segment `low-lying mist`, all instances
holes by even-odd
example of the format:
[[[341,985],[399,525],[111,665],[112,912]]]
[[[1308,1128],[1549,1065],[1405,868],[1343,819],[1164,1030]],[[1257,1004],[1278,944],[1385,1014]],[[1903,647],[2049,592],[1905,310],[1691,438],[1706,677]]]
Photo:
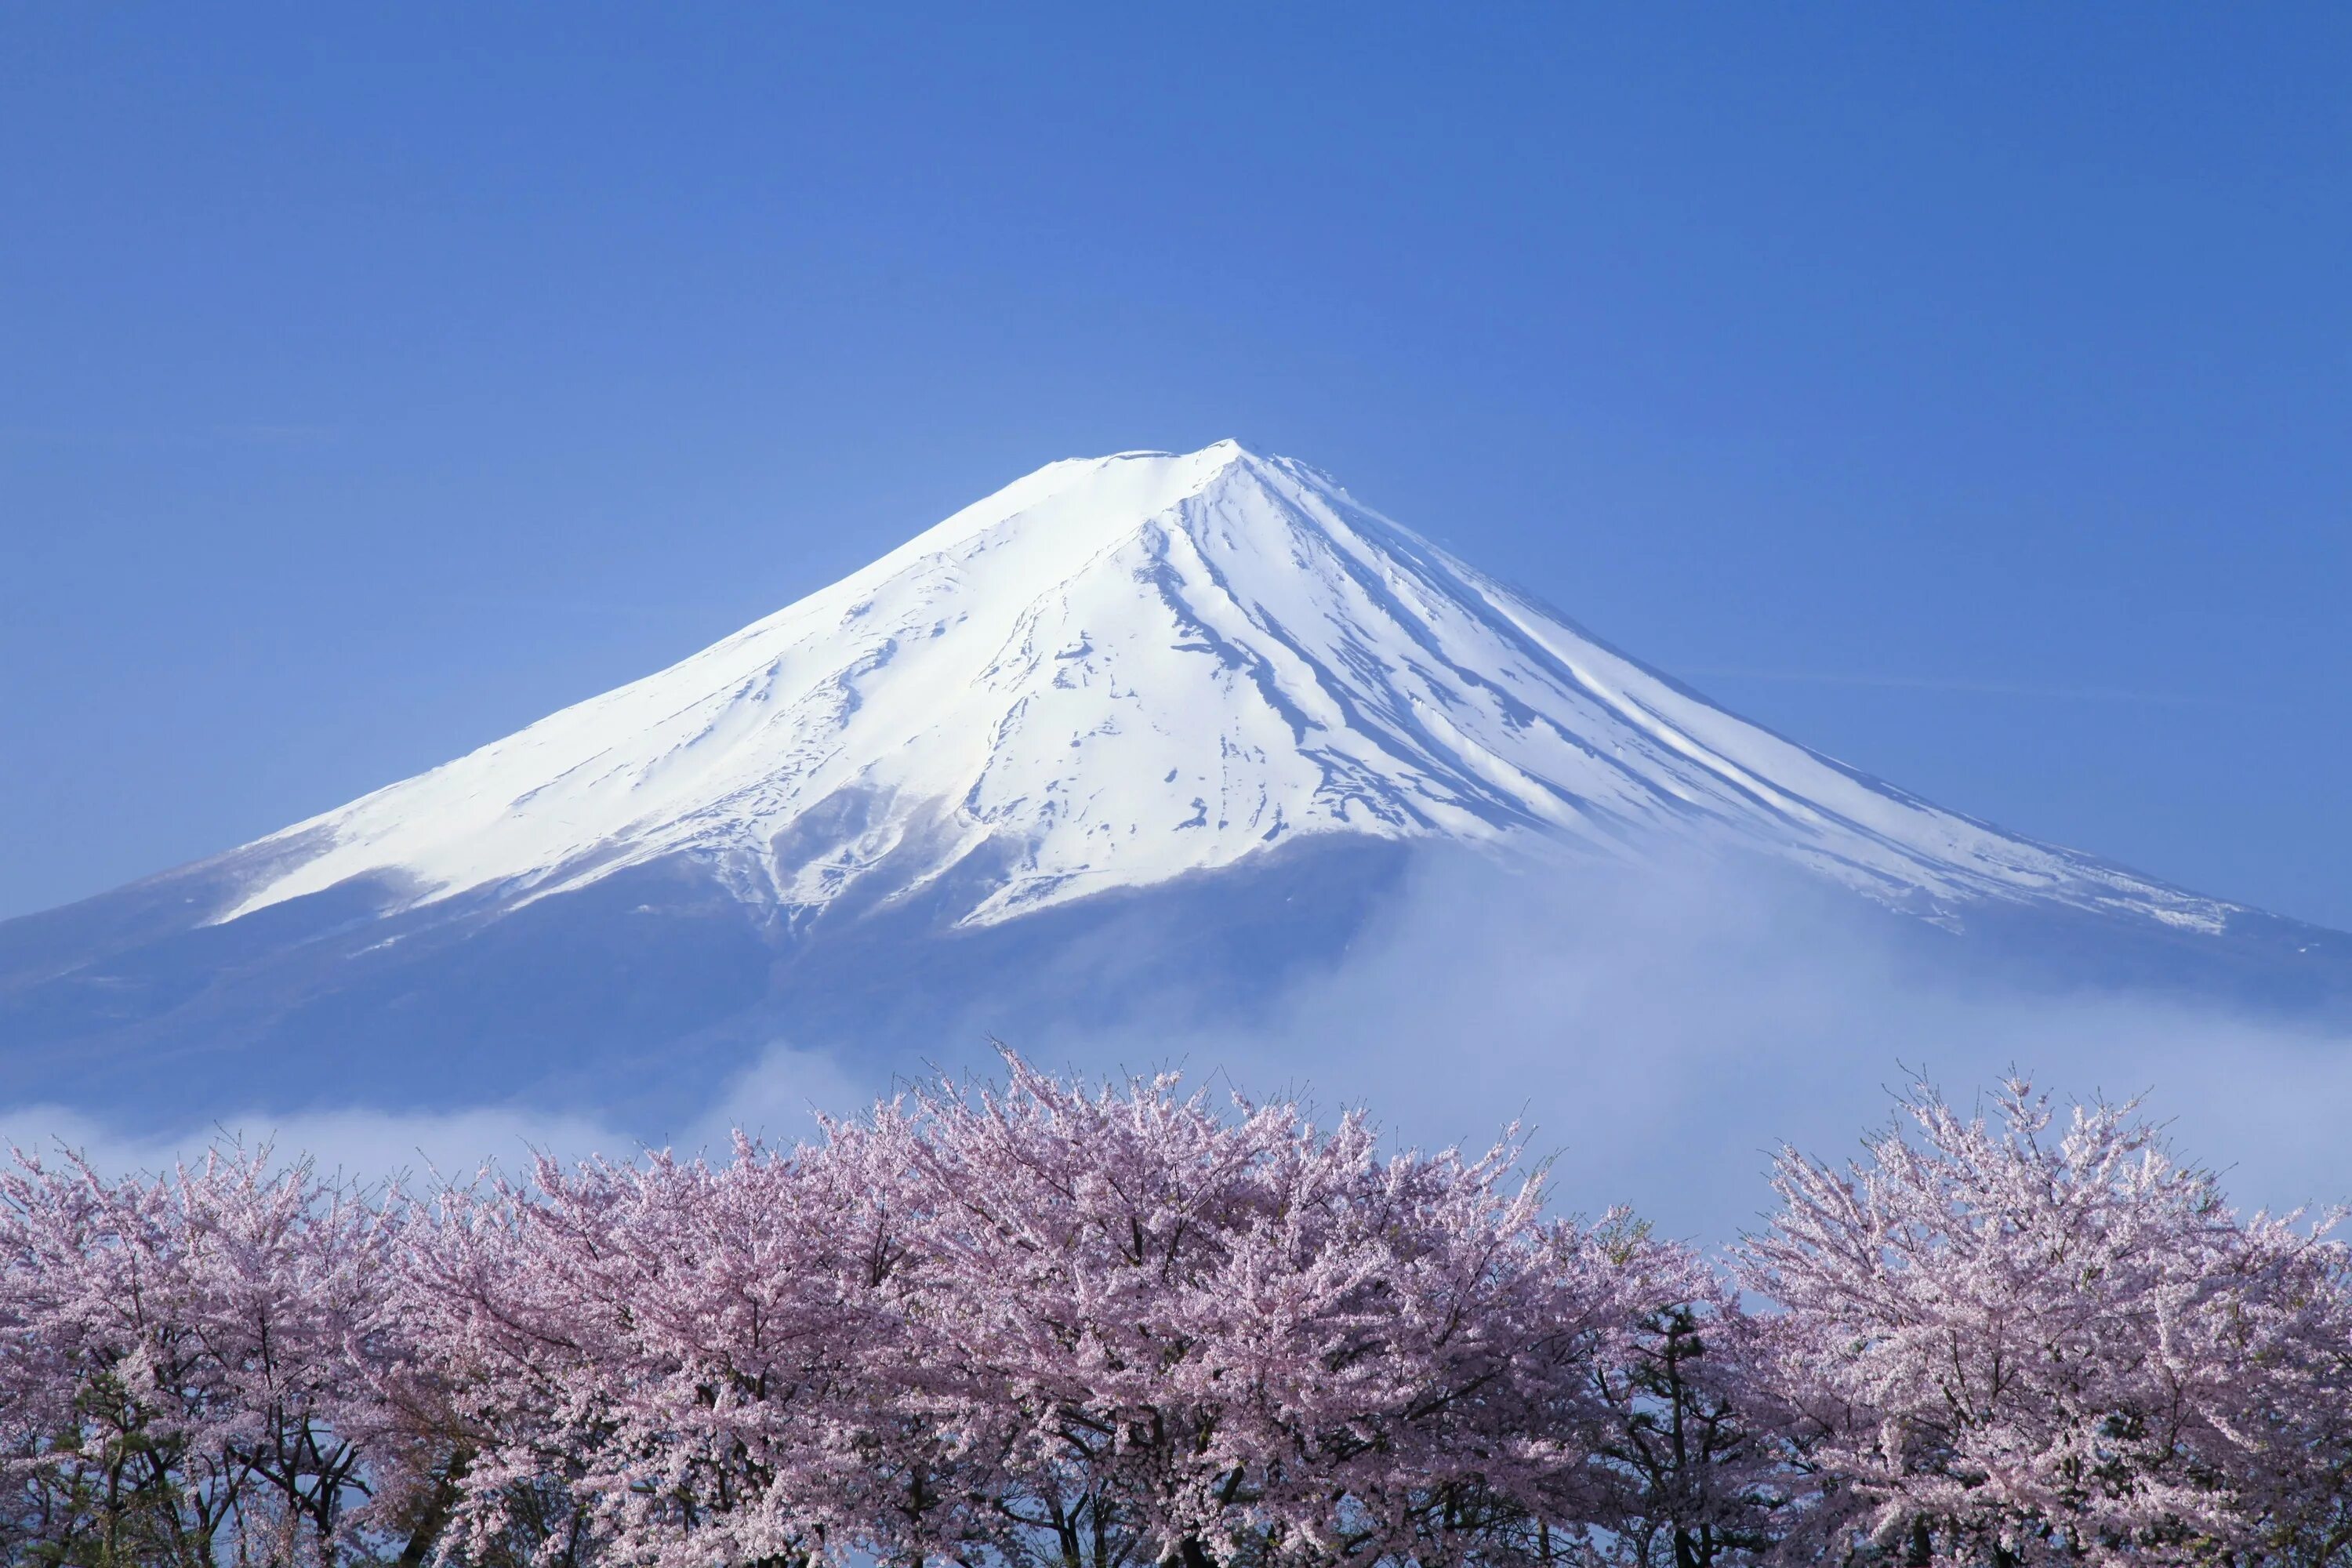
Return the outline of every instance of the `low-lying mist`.
[[[1565,884],[1451,858],[1424,863],[1400,900],[1336,972],[1293,988],[1266,1024],[1244,1033],[1176,1041],[1056,1042],[1023,1047],[1087,1067],[1180,1065],[1223,1073],[1246,1092],[1305,1089],[1324,1102],[1364,1103],[1411,1142],[1485,1141],[1514,1116],[1552,1153],[1560,1202],[1584,1211],[1628,1202],[1681,1237],[1728,1240],[1765,1205],[1764,1164],[1780,1142],[1839,1155],[1889,1116],[1892,1092],[1917,1074],[1962,1098],[2015,1070],[2071,1099],[2146,1097],[2185,1155],[2227,1171],[2227,1188],[2242,1204],[2280,1207],[2352,1197],[2343,1127],[2352,1102],[2352,1031],[2144,989],[2065,988],[1832,890],[1765,868],[1701,862]]]
[[[1920,1074],[1960,1098],[2014,1070],[2074,1099],[2146,1097],[2185,1156],[2222,1169],[2231,1195],[2246,1207],[2331,1203],[2352,1196],[2342,1125],[2352,1102],[2352,1030],[2143,988],[2064,987],[1985,957],[1967,941],[1914,929],[1849,896],[1770,870],[1709,861],[1563,879],[1444,856],[1423,861],[1335,967],[1296,983],[1246,1025],[1207,1028],[1186,1016],[1081,1035],[1045,1020],[1007,1043],[1042,1066],[1106,1073],[1166,1069],[1257,1098],[1300,1094],[1330,1110],[1362,1103],[1405,1143],[1486,1142],[1517,1120],[1552,1165],[1560,1206],[1589,1212],[1626,1202],[1674,1237],[1719,1243],[1751,1225],[1767,1200],[1762,1173],[1770,1150],[1784,1140],[1818,1154],[1840,1155],[1889,1114],[1889,1090]],[[467,1175],[488,1157],[509,1163],[527,1152],[626,1153],[647,1142],[721,1151],[735,1126],[787,1143],[814,1131],[813,1112],[850,1113],[910,1074],[992,1070],[992,1045],[975,1030],[953,1032],[926,1058],[857,1059],[779,1042],[685,1125],[636,1125],[623,1088],[602,1113],[553,1115],[510,1104],[435,1114],[389,1114],[361,1106],[289,1116],[231,1118],[161,1138],[130,1137],[88,1117],[35,1106],[0,1112],[0,1131],[25,1147],[77,1146],[110,1167],[155,1166],[225,1135],[262,1140],[352,1173]]]

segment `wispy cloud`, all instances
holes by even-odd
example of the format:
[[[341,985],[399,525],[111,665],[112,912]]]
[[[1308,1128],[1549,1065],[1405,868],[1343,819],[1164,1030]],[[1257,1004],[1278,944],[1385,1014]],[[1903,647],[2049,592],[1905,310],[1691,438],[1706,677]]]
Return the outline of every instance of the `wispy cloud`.
[[[189,428],[0,425],[0,444],[38,447],[87,447],[111,449],[149,447],[170,448],[228,446],[282,447],[308,447],[331,444],[342,438],[344,432],[340,426],[311,423],[272,421],[252,421]]]
[[[312,447],[331,444],[341,438],[342,431],[334,426],[319,424],[264,421],[214,426],[210,433],[214,438],[226,443],[278,447]]]
[[[419,603],[450,609],[495,611],[503,614],[581,616],[589,617],[660,620],[708,619],[713,616],[737,616],[748,619],[757,612],[740,605],[704,600],[661,603],[636,603],[554,595],[425,595]]]
[[[1692,679],[1727,679],[1853,688],[1934,691],[2068,701],[2112,702],[2193,707],[2226,705],[2237,700],[2214,695],[2105,687],[2093,687],[1948,678],[1727,666],[1685,668],[1675,673]]]

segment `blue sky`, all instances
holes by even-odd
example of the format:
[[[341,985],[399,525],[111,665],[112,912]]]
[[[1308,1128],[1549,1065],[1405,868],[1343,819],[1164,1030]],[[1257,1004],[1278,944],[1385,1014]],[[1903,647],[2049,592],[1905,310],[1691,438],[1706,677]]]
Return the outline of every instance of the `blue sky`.
[[[2352,928],[2352,647],[2344,631],[2352,543],[2352,11],[2294,6],[988,9],[254,7],[233,12],[50,6],[0,13],[0,915],[48,906],[236,843],[426,766],[683,654],[838,575],[974,497],[1054,457],[1238,437],[1333,469],[1359,494],[1746,713],[1944,804],[2215,893]]]

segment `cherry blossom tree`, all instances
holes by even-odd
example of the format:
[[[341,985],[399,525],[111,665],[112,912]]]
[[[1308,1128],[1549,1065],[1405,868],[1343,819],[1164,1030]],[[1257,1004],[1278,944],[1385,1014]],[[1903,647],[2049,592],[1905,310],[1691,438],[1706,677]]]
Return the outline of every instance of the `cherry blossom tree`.
[[[1006,1087],[972,1093],[944,1084],[908,1106],[920,1246],[932,1254],[924,1333],[938,1417],[987,1459],[956,1528],[964,1549],[1087,1568],[1129,1563],[1454,1562],[1537,1555],[1594,1521],[1605,1482],[1593,1467],[1592,1436],[1606,1416],[1594,1369],[1622,1352],[1640,1318],[1688,1281],[1685,1260],[1617,1224],[1597,1232],[1545,1217],[1542,1191],[1510,1142],[1479,1156],[1378,1153],[1376,1131],[1360,1115],[1320,1131],[1294,1105],[1236,1105],[1229,1116],[1163,1077],[1098,1092],[1052,1079],[1013,1058]]]
[[[2179,1163],[2130,1105],[2080,1107],[2058,1128],[2046,1098],[2011,1081],[1991,1118],[1964,1116],[1923,1087],[1904,1106],[1906,1122],[1872,1142],[1867,1162],[1835,1169],[1785,1151],[1775,1167],[1780,1213],[1745,1249],[1743,1283],[1780,1305],[1765,1364],[1798,1460],[1813,1479],[1810,1545],[1841,1557],[1854,1547],[1913,1563],[2178,1562],[2251,1556],[2305,1533],[2327,1510],[2323,1444],[2345,1417],[2342,1249],[2286,1220],[2242,1221],[2225,1205],[2210,1173]]]
[[[740,1143],[730,1163],[538,1163],[528,1181],[455,1191],[411,1225],[401,1310],[438,1383],[452,1445],[457,1549],[656,1563],[799,1562],[860,1550],[890,1561],[1065,1564],[1440,1562],[1566,1558],[1622,1489],[1598,1456],[1618,1363],[1696,1279],[1690,1259],[1616,1220],[1591,1230],[1549,1218],[1512,1144],[1481,1156],[1383,1154],[1362,1117],[1318,1131],[1293,1105],[1219,1107],[1162,1078],[1096,1091],[1037,1073],[1013,1058],[1005,1086],[973,1092],[947,1082],[885,1104],[788,1156]]]
[[[476,1557],[505,1550],[575,1561],[601,1551],[631,1563],[801,1563],[852,1536],[891,1484],[889,1458],[871,1437],[896,1394],[888,1350],[903,1248],[885,1179],[868,1186],[862,1141],[849,1138],[789,1157],[742,1141],[724,1165],[655,1154],[634,1165],[595,1159],[572,1169],[541,1158],[524,1184],[496,1179],[443,1195],[413,1231],[401,1305],[419,1345],[439,1367],[443,1417],[463,1454],[454,1538]]]
[[[324,1562],[362,1547],[373,1501],[361,1448],[380,1420],[368,1370],[385,1352],[382,1291],[391,1239],[386,1217],[350,1189],[319,1180],[307,1162],[280,1167],[268,1150],[228,1147],[160,1178],[107,1179],[77,1156],[48,1163],[21,1152],[0,1180],[0,1426],[9,1489],[3,1521],[11,1552],[57,1562],[188,1563]]]
[[[161,1177],[106,1178],[81,1160],[17,1157],[0,1194],[0,1555],[51,1564],[805,1568],[856,1560],[979,1568],[1725,1568],[1819,1563],[2352,1565],[2352,1259],[2321,1225],[2229,1210],[2210,1175],[2178,1163],[2128,1106],[2077,1109],[2064,1123],[2023,1083],[2007,1085],[1992,1117],[1962,1115],[1923,1088],[1862,1162],[1837,1169],[1784,1152],[1775,1169],[1781,1210],[1727,1274],[1615,1210],[1590,1226],[1551,1215],[1541,1173],[1513,1136],[1483,1153],[1393,1152],[1360,1113],[1319,1126],[1298,1105],[1213,1099],[1164,1077],[1093,1088],[1008,1059],[1002,1083],[916,1088],[786,1153],[740,1138],[725,1160],[538,1161],[417,1200],[366,1194],[233,1146]]]
[[[2232,1371],[2235,1398],[2217,1414],[2229,1442],[2213,1449],[2211,1467],[2230,1502],[2233,1540],[2247,1558],[2306,1568],[2352,1563],[2352,1251],[2297,1227],[2293,1217],[2253,1216],[2233,1245],[2210,1259],[2209,1281],[2224,1304],[2198,1317],[2197,1353]]]

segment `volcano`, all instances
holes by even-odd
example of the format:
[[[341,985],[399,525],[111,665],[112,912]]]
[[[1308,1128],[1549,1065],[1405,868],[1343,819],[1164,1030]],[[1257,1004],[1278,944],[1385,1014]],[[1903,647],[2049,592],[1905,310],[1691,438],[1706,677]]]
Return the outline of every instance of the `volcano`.
[[[1192,453],[1131,452],[1052,463],[963,510],[861,571],[656,674],[573,706],[467,755],[239,848],[70,907],[0,924],[0,1097],[124,1110],[361,1098],[429,1104],[452,1089],[560,1097],[693,1094],[765,1041],[838,1048],[1047,1012],[1085,1024],[1181,993],[1192,1009],[1241,1008],[1342,950],[1422,854],[1463,854],[1562,880],[1691,855],[1758,861],[1955,942],[1985,939],[2170,973],[2210,972],[2301,997],[2340,994],[2352,942],[1945,811],[1729,713],[1358,501],[1324,472],[1226,441]]]

